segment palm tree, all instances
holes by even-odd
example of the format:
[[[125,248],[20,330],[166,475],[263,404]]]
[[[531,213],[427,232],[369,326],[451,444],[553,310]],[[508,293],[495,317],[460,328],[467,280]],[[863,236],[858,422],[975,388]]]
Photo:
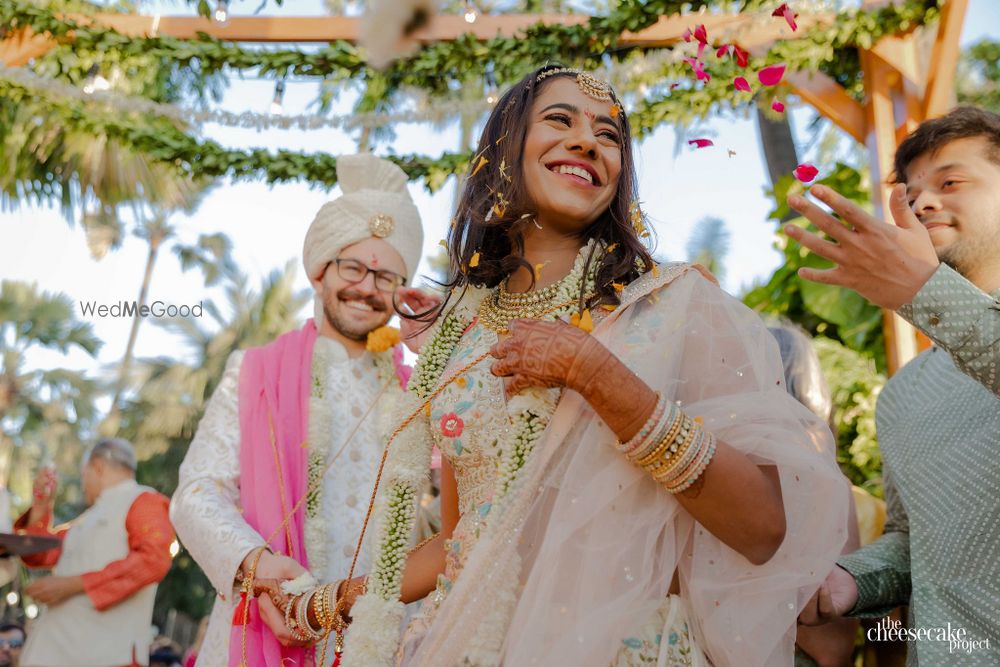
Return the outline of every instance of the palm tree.
[[[66,295],[41,292],[35,284],[4,280],[0,286],[0,354],[2,358],[0,369],[0,483],[9,477],[16,487],[12,490],[23,499],[29,497],[33,466],[40,458],[50,458],[63,471],[75,472],[81,436],[87,432],[95,415],[94,401],[100,386],[81,372],[56,368],[51,370],[28,369],[28,358],[43,350],[65,354],[77,349],[94,358],[102,342],[93,335],[92,326],[76,319],[73,303]]]
[[[704,217],[697,225],[687,243],[686,249],[689,261],[703,265],[722,282],[725,272],[724,262],[729,250],[730,234],[726,227],[724,220],[716,217]]]

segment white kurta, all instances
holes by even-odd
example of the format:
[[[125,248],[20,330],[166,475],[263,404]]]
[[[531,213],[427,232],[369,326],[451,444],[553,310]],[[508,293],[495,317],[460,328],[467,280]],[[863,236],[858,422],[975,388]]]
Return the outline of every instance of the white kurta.
[[[233,581],[240,563],[251,550],[264,544],[264,538],[244,520],[239,503],[239,457],[240,445],[238,395],[242,351],[232,353],[220,384],[212,396],[180,470],[179,486],[171,502],[171,519],[182,542],[207,575],[219,595],[214,606],[204,642],[196,663],[200,667],[226,666],[232,615],[239,595]],[[325,567],[323,572],[312,571],[318,580],[329,581],[346,576],[366,512],[383,446],[378,433],[381,410],[387,406],[375,406],[324,477],[320,521],[326,521]],[[338,452],[376,398],[381,385],[370,353],[352,359],[338,342],[321,336],[316,339],[316,345],[323,345],[329,362],[326,394],[334,427],[324,445],[332,458]],[[369,570],[370,540],[366,539],[357,567],[359,574]]]

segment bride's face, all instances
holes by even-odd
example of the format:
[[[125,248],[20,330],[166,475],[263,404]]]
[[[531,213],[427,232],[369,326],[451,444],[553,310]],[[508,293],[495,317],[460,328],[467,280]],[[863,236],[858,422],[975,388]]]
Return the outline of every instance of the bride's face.
[[[522,161],[524,184],[541,225],[550,225],[567,234],[577,233],[598,218],[609,206],[615,195],[622,167],[621,132],[613,110],[614,102],[602,102],[583,93],[574,78],[559,77],[548,83],[534,101],[529,116]]]

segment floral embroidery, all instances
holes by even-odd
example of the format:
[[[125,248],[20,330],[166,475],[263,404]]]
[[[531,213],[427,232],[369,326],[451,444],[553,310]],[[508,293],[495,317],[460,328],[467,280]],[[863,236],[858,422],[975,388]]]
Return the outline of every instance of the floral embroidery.
[[[441,431],[444,436],[453,438],[461,436],[464,428],[464,421],[455,412],[445,414],[441,419],[440,426]]]

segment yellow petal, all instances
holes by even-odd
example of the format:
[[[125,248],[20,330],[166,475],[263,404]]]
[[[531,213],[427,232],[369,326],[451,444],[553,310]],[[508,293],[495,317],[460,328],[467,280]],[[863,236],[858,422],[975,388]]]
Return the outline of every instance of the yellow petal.
[[[431,416],[431,407],[430,402],[428,402],[424,404],[424,408],[423,410],[425,414],[428,418]]]
[[[578,327],[580,323],[580,313],[572,313],[570,317],[570,324],[573,326]]]
[[[480,256],[480,252],[476,251],[471,258],[468,265],[472,268],[476,268],[479,264]]]
[[[619,244],[617,242],[610,244],[607,248],[607,252],[610,253],[614,251],[618,246]]]
[[[659,270],[657,265],[653,263],[652,269],[652,273],[655,279],[659,277]]]
[[[534,269],[535,280],[540,281],[541,279],[542,271],[544,267],[548,262],[541,263],[535,264]]]
[[[624,289],[625,285],[621,283],[613,282],[612,285],[614,289],[617,293],[621,293]]]
[[[582,314],[578,319],[577,327],[590,334],[594,329],[594,325],[591,314],[590,309],[585,309]]]
[[[479,161],[474,170],[472,174],[474,176],[490,161],[484,156],[480,156]]]
[[[617,308],[617,306],[613,304],[601,304],[603,305],[601,307],[605,310],[609,312],[614,312]]]
[[[439,245],[447,250],[448,249],[448,245],[447,240],[443,239],[441,239],[438,245]]]

